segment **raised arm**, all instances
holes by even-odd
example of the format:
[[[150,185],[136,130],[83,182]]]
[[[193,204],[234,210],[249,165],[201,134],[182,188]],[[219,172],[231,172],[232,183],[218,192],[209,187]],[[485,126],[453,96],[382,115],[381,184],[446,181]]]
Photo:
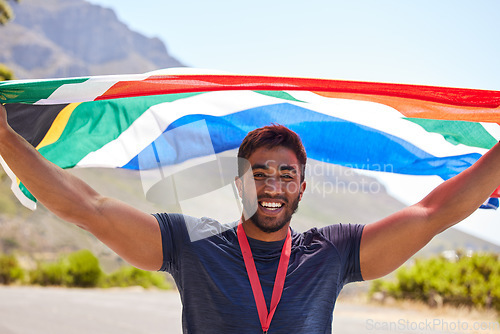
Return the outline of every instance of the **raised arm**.
[[[152,216],[116,200],[102,196],[81,180],[45,159],[27,142],[8,125],[5,108],[0,103],[0,154],[11,169],[27,188],[41,203],[58,216],[67,221],[75,224],[93,234],[131,264],[139,268],[147,270],[158,270],[162,263],[162,250],[160,230],[156,219]]]
[[[365,226],[362,237],[360,254],[361,270],[364,279],[374,279],[385,275],[396,269],[431,240],[436,235],[464,219],[474,212],[493,192],[500,184],[500,144],[497,144],[472,166],[463,172],[441,184],[421,201],[377,222]]]

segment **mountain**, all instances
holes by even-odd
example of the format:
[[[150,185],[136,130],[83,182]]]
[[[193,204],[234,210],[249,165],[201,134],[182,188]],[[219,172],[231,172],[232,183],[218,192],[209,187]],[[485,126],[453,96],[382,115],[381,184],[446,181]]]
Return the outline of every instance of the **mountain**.
[[[159,38],[149,38],[131,30],[123,23],[119,21],[113,10],[89,3],[83,0],[24,0],[18,3],[12,3],[16,18],[4,26],[0,26],[0,40],[2,46],[0,52],[0,63],[4,63],[13,70],[17,78],[50,78],[97,75],[142,73],[162,68],[183,66],[181,62],[170,55],[164,43]]]

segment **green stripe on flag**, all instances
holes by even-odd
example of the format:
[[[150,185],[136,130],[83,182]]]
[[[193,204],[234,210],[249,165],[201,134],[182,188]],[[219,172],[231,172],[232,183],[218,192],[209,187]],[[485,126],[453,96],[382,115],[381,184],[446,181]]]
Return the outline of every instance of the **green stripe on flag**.
[[[108,143],[118,138],[135,121],[147,110],[151,107],[157,104],[179,100],[202,94],[198,93],[186,93],[125,98],[119,99],[88,102],[82,103],[76,107],[71,116],[59,139],[54,143],[40,148],[39,152],[52,162],[63,168],[72,168],[82,159],[90,153],[98,150]]]
[[[462,144],[468,146],[489,149],[494,146],[497,142],[495,138],[479,123],[464,121],[438,120],[415,118],[402,118],[419,125],[427,131],[430,132],[441,134],[446,140],[454,145]]]
[[[37,202],[36,198],[30,193],[24,185],[25,184],[20,183],[19,186],[19,188],[24,195],[29,199],[34,202]]]
[[[255,91],[253,92],[268,96],[286,100],[297,102],[305,102],[300,100],[294,98],[294,97],[287,93],[282,91]]]
[[[88,80],[90,78],[74,78],[72,79],[41,80],[37,81],[23,82],[10,81],[0,82],[0,101],[11,103],[25,103],[32,104],[42,99],[46,99],[56,90],[60,87],[67,84],[75,84],[82,83]]]

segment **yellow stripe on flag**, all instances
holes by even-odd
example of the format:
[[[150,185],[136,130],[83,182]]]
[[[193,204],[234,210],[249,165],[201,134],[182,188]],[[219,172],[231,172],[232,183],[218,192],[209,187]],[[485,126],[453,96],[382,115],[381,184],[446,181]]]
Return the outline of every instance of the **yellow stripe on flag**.
[[[38,150],[43,147],[51,144],[55,142],[59,139],[67,124],[71,115],[74,110],[81,102],[79,103],[71,103],[62,109],[56,117],[51,126],[42,140],[36,148]],[[16,177],[18,188],[21,182],[19,178]]]
[[[36,148],[38,150],[43,147],[52,144],[58,140],[62,134],[68,122],[71,115],[74,110],[80,103],[71,103],[64,107],[61,111],[57,116],[51,126],[42,140]]]

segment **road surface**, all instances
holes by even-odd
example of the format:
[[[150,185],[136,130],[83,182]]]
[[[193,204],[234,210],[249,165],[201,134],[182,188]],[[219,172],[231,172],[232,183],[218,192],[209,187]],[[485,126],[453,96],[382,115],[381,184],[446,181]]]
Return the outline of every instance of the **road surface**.
[[[145,291],[141,289],[78,289],[23,287],[0,287],[0,334],[7,334],[160,334],[181,333],[181,307],[179,297],[176,291]],[[467,321],[461,316],[450,317],[434,316],[428,312],[369,305],[345,301],[336,306],[333,332],[345,334],[380,333],[404,334],[415,333],[433,334],[438,333],[500,333],[500,324],[496,321]]]

